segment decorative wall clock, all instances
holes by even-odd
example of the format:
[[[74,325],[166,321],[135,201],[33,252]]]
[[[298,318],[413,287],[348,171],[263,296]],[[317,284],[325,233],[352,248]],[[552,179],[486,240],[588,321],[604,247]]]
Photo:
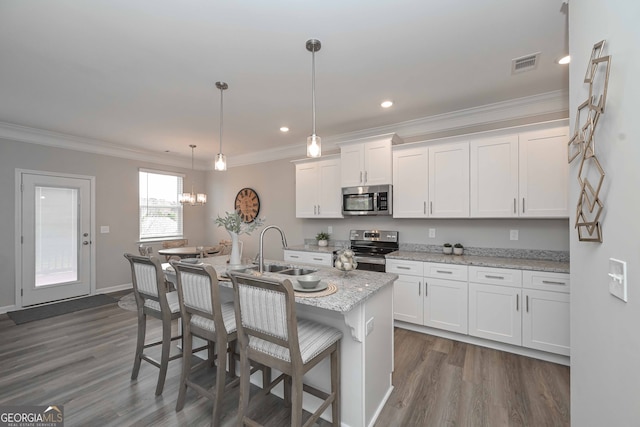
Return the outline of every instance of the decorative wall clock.
[[[260,200],[255,190],[248,188],[242,188],[237,194],[235,200],[235,210],[239,212],[243,222],[248,223],[253,222],[258,215],[260,208]]]

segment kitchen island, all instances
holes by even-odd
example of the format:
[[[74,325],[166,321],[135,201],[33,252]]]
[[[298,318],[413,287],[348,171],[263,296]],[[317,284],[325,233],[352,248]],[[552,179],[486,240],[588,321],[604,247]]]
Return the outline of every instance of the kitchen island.
[[[335,285],[337,291],[331,295],[316,297],[311,294],[296,293],[296,308],[298,317],[329,325],[344,332],[341,344],[341,420],[344,427],[372,426],[392,391],[393,351],[393,284],[397,277],[395,274],[353,270],[346,275],[336,269],[313,266],[316,275],[324,282]],[[305,382],[325,391],[330,389],[330,367],[327,359],[305,375]],[[211,264],[221,276],[226,272],[226,257],[203,258],[204,263]],[[319,405],[319,399],[305,393],[304,409],[313,413]],[[220,281],[223,301],[232,301],[233,294],[230,282]],[[264,272],[264,276],[295,280],[295,276]],[[175,281],[175,274],[169,269],[164,269],[169,281]],[[323,414],[324,419],[331,421],[331,411],[329,407]],[[282,390],[280,385],[272,393],[282,397]],[[252,381],[261,386],[260,379],[257,374]],[[275,372],[274,377],[280,373]]]

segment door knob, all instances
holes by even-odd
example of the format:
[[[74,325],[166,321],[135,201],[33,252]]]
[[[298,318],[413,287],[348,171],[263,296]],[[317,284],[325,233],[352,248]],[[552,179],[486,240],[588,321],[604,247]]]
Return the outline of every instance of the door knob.
[[[83,241],[83,245],[87,245],[90,243],[87,241]]]

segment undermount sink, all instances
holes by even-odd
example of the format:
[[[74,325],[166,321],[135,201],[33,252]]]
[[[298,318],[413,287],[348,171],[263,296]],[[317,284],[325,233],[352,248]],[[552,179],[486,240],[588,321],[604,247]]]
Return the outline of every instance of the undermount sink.
[[[314,273],[318,270],[309,269],[305,268],[292,268],[278,272],[281,274],[283,274],[295,276],[307,275],[308,274]]]
[[[267,272],[280,272],[293,268],[290,266],[278,265],[272,264],[268,264],[264,266],[264,271]]]

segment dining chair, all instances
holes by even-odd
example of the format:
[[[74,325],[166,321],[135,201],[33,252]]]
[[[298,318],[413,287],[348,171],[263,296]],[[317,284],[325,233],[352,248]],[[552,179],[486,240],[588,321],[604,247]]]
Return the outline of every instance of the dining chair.
[[[170,261],[176,273],[179,302],[182,315],[184,340],[183,355],[183,364],[176,411],[180,411],[184,408],[187,387],[191,388],[199,394],[211,400],[213,404],[211,426],[219,426],[224,391],[238,384],[238,379],[235,374],[235,347],[237,336],[234,303],[221,303],[217,274],[211,265],[197,265],[175,261]],[[216,383],[212,390],[204,388],[191,379],[191,374],[217,359]],[[204,360],[192,366],[193,356],[192,344],[194,336],[206,340],[209,344],[209,360]],[[214,342],[217,350],[217,355],[211,351]],[[236,378],[226,384],[227,377]],[[230,371],[227,373],[227,359]]]
[[[164,249],[177,248],[184,247],[188,245],[188,239],[180,239],[176,240],[172,240],[164,241],[162,243],[162,248]],[[165,255],[166,261],[167,262],[174,258],[176,259],[180,259],[180,257],[176,255]]]
[[[172,341],[182,338],[182,335],[172,336],[172,321],[180,317],[180,310],[177,292],[168,292],[160,261],[152,256],[138,256],[127,253],[123,256],[130,262],[134,294],[137,306],[138,329],[135,356],[131,379],[137,379],[142,360],[146,361],[160,369],[155,395],[162,394],[166,376],[168,362],[183,356],[181,352],[170,357],[170,346]],[[160,319],[162,323],[162,339],[145,345],[146,331],[146,319],[147,315]],[[159,361],[148,355],[144,350],[161,344],[161,356]]]
[[[278,370],[283,373],[268,384],[263,384],[263,393],[267,393],[280,382],[284,380],[284,391],[285,403],[291,406],[291,426],[302,426],[302,414],[303,390],[323,400],[319,407],[304,424],[305,427],[313,424],[328,407],[332,405],[332,422],[334,426],[340,426],[340,346],[342,332],[332,327],[305,319],[297,319],[293,286],[289,279],[281,281],[263,276],[257,276],[236,271],[230,271],[235,297],[236,324],[240,351],[240,399],[237,422],[238,426],[260,425],[248,417],[250,385],[249,376],[244,374],[249,368],[249,362],[255,362]],[[330,357],[331,373],[331,391],[328,393],[303,383],[303,375],[327,357]]]

